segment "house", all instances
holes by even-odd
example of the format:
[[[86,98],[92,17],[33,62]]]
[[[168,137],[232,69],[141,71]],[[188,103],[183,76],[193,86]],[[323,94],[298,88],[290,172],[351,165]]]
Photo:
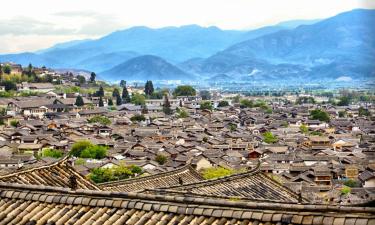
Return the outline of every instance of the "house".
[[[0,170],[1,168],[14,169],[18,169],[22,167],[23,167],[23,163],[20,159],[4,158],[0,158]]]

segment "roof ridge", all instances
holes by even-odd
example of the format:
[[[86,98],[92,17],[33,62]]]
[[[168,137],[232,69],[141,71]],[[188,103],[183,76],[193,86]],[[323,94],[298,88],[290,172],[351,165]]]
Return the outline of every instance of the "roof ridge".
[[[83,201],[73,201],[76,199],[83,197],[90,197],[99,198],[103,201],[115,201],[122,198],[128,200],[135,199],[153,202],[171,203],[178,205],[184,204],[188,205],[193,204],[197,205],[201,208],[221,207],[235,208],[243,210],[253,209],[264,210],[276,210],[282,212],[322,212],[327,213],[336,212],[353,214],[354,213],[360,213],[361,215],[370,214],[370,218],[375,217],[375,208],[368,207],[348,206],[323,205],[315,204],[299,204],[283,203],[252,202],[248,201],[244,202],[231,201],[220,199],[205,198],[193,196],[189,197],[173,196],[150,194],[131,192],[114,192],[82,189],[72,190],[68,188],[37,185],[29,185],[0,182],[0,197],[3,198],[32,199],[33,192],[37,192],[38,197],[42,195],[54,196],[49,198],[40,198],[34,201],[50,201],[56,203],[54,200],[63,201],[68,201],[69,197],[71,200],[71,204],[84,204]],[[68,195],[64,198],[58,198],[57,194]],[[25,191],[25,194],[20,194],[16,191]]]

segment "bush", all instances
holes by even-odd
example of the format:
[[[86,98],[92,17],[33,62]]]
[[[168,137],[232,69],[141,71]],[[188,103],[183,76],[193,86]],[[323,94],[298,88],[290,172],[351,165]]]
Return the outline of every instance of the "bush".
[[[278,140],[278,138],[271,133],[273,132],[265,132],[263,135],[264,139],[264,143],[265,142],[269,144],[276,143]]]
[[[131,101],[133,104],[138,105],[145,105],[145,98],[146,100],[145,96],[137,93],[133,93],[135,94],[132,94]]]
[[[196,95],[196,91],[192,86],[186,85],[181,85],[183,86],[179,86],[174,90],[173,95],[176,96],[194,96]]]
[[[328,113],[324,111],[319,109],[316,109],[311,111],[310,115],[312,119],[321,121],[328,122],[330,121],[330,118]]]
[[[347,195],[351,192],[351,188],[347,186],[344,186],[341,190],[341,194],[343,195]]]
[[[105,157],[106,157],[107,151],[107,147],[95,145],[88,141],[79,141],[74,144],[73,145],[69,155],[71,155],[82,158],[88,158],[101,159]]]
[[[126,166],[123,164],[118,165],[120,166],[115,166],[111,168],[94,168],[88,176],[90,179],[96,183],[100,183],[119,180],[126,179],[127,179],[138,174],[142,174],[143,172],[142,168],[136,165]]]
[[[95,116],[89,119],[88,120],[89,123],[99,123],[103,125],[110,125],[111,123],[111,121],[108,117],[104,116],[96,115],[98,116]]]
[[[253,101],[246,99],[242,99],[240,102],[240,106],[243,108],[252,108],[254,104]]]
[[[59,158],[63,157],[64,153],[64,152],[60,150],[51,149],[47,148],[49,149],[44,149],[42,153],[42,156],[45,157]]]
[[[164,165],[167,161],[168,159],[165,155],[159,154],[155,157],[155,161],[159,163],[160,165]]]
[[[307,126],[305,125],[301,125],[300,128],[300,132],[306,134],[307,134],[309,130]]]
[[[186,110],[180,109],[178,113],[178,116],[176,117],[181,118],[187,118],[189,116],[188,112],[184,111]]]
[[[202,103],[201,101],[200,108],[202,110],[212,110],[213,108],[213,107],[210,101],[203,101]]]
[[[129,119],[133,122],[137,122],[144,121],[146,120],[145,116],[141,114],[138,114],[133,116]]]
[[[218,107],[225,107],[229,106],[229,105],[228,101],[221,101],[218,103]]]
[[[203,169],[202,174],[205,180],[206,179],[211,179],[218,178],[231,175],[235,173],[236,172],[232,169],[229,169],[221,167],[213,167],[211,168]]]
[[[12,120],[11,122],[10,120],[10,125],[14,127],[17,127],[19,123],[19,121],[17,120]]]
[[[75,165],[85,165],[86,164],[86,160],[81,158],[79,158],[75,161]]]
[[[350,180],[346,180],[344,183],[344,185],[350,187],[351,188],[359,186],[358,185],[358,184],[355,180],[349,179]]]

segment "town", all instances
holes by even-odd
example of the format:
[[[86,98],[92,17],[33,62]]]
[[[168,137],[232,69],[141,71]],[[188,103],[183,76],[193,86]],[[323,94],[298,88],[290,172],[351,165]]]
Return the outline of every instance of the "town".
[[[0,180],[4,182],[29,180],[30,184],[38,184],[47,178],[21,176],[16,180],[11,175],[47,167],[60,167],[68,162],[88,185],[110,190],[125,191],[139,191],[163,189],[163,193],[181,191],[212,195],[214,191],[207,187],[201,189],[187,184],[206,180],[237,176],[232,182],[240,189],[249,184],[244,175],[258,171],[249,178],[270,180],[269,191],[278,191],[274,184],[298,194],[292,198],[289,192],[284,190],[286,198],[303,199],[313,204],[340,205],[365,204],[375,200],[375,105],[375,96],[373,92],[342,90],[335,93],[284,93],[280,95],[252,95],[240,93],[227,93],[214,90],[198,90],[188,85],[181,85],[171,89],[153,87],[153,81],[148,81],[143,85],[129,85],[123,80],[118,84],[107,84],[96,79],[95,72],[88,77],[67,72],[61,73],[45,68],[25,67],[11,63],[1,63],[1,92],[0,105],[1,109],[0,152]],[[231,195],[241,198],[255,198],[250,193],[238,193]],[[283,200],[282,196],[274,197]]]

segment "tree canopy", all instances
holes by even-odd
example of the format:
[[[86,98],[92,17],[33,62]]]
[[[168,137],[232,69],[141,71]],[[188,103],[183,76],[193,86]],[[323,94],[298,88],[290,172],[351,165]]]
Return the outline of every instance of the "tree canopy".
[[[183,86],[179,86],[174,90],[173,95],[176,96],[194,96],[196,95],[196,91],[192,86],[188,85],[181,85]]]
[[[310,115],[312,119],[321,121],[328,122],[330,121],[330,118],[328,113],[320,109],[316,109],[311,111]]]
[[[151,96],[153,94],[154,90],[153,84],[152,81],[147,81],[145,85],[144,93],[148,96]]]
[[[78,95],[76,98],[75,105],[78,106],[83,106],[84,104],[84,102],[82,96]]]

